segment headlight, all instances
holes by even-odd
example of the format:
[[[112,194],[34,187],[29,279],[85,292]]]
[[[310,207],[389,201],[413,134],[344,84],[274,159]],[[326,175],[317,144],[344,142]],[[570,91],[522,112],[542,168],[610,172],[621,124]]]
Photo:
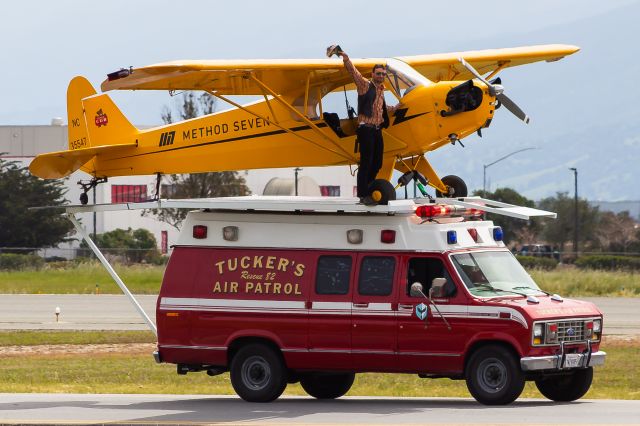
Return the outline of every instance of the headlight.
[[[542,337],[543,333],[543,324],[542,324],[539,323],[534,325],[533,334],[534,337]]]
[[[593,321],[593,331],[596,333],[600,333],[601,329],[601,320],[599,319]]]

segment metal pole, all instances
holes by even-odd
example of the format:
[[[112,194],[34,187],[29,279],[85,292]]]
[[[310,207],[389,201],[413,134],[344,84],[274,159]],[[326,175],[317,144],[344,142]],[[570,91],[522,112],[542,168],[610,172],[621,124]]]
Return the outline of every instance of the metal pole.
[[[483,197],[487,196],[486,195],[486,170],[488,166],[487,165],[483,165]]]
[[[82,236],[94,253],[117,284],[143,318],[151,330],[156,336],[158,335],[156,326],[143,309],[121,279],[101,252],[91,239],[84,228],[78,221],[74,214],[68,213],[68,217],[74,225],[76,229]]]
[[[298,196],[298,172],[302,170],[302,169],[297,167],[294,169],[295,179],[295,196]]]
[[[574,252],[577,258],[579,248],[578,246],[579,242],[579,236],[578,203],[578,173],[577,168],[569,168],[574,174]]]
[[[484,165],[483,166],[484,170],[483,177],[483,191],[486,191],[486,169],[491,166],[499,162],[504,160],[509,157],[518,153],[529,150],[534,150],[538,148],[536,147],[527,147],[510,153],[496,160],[491,163]]]
[[[97,231],[97,227],[96,223],[97,217],[97,213],[95,210],[93,213],[93,237],[94,241],[96,239]],[[94,186],[93,189],[93,203],[95,206],[96,202],[96,186]]]

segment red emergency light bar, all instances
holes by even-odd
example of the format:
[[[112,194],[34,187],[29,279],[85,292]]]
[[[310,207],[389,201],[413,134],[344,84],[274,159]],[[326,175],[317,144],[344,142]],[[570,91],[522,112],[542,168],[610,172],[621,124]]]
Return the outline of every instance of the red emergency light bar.
[[[468,217],[473,217],[482,215],[482,211],[478,209],[471,209],[455,205],[435,204],[437,205],[421,205],[416,208],[415,213],[418,217],[424,218],[445,217],[463,216]]]

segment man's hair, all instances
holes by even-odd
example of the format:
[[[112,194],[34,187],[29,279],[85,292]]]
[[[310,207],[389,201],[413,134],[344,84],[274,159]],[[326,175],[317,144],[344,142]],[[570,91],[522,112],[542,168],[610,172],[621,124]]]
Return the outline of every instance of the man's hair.
[[[381,64],[375,64],[372,69],[372,73],[375,73],[375,70],[378,68],[382,68],[383,70],[386,69],[385,65]]]

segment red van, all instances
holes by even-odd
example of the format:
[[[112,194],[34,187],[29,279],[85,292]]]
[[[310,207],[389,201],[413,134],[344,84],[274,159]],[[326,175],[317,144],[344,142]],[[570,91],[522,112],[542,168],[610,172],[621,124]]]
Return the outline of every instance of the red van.
[[[288,383],[300,382],[305,391],[317,398],[337,398],[348,392],[358,372],[394,372],[465,380],[472,397],[484,404],[508,404],[520,396],[526,380],[533,380],[544,396],[555,401],[573,401],[583,396],[592,384],[593,366],[603,364],[606,354],[599,350],[603,327],[602,313],[591,303],[565,299],[541,290],[502,242],[502,229],[480,219],[477,210],[435,203],[418,204],[398,201],[382,207],[340,206],[333,211],[270,207],[266,202],[263,211],[190,211],[167,267],[157,305],[158,348],[155,361],[176,364],[179,375],[202,370],[213,376],[229,370],[233,387],[240,397],[251,402],[268,402],[279,397]]]

